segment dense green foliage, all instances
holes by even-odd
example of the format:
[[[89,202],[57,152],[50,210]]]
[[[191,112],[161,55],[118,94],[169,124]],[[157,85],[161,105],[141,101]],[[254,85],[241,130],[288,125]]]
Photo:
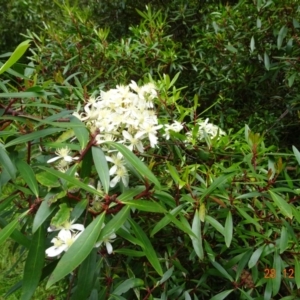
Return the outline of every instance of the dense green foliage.
[[[22,257],[26,257],[22,284],[17,284],[13,289],[21,288],[21,299],[31,299],[36,287],[48,279],[47,288],[58,283],[67,299],[296,299],[300,297],[300,233],[299,186],[300,143],[295,131],[298,125],[298,75],[300,10],[296,1],[229,1],[170,1],[150,1],[147,7],[133,1],[80,1],[76,4],[50,3],[44,11],[42,0],[35,8],[29,2],[15,1],[10,16],[23,8],[27,11],[12,28],[17,32],[21,24],[27,22],[26,41],[19,45],[16,52],[1,56],[0,77],[0,227],[0,245],[10,236]],[[123,146],[137,133],[135,140],[145,136],[126,109],[133,97],[143,107],[143,90],[155,103],[143,111],[145,119],[158,118],[158,126],[149,133],[149,142],[129,150]],[[52,229],[70,227],[69,220],[87,227],[75,240],[74,232],[68,231],[75,243],[63,254],[50,256],[53,238],[64,241],[65,237],[57,235]],[[107,127],[101,123],[114,115],[120,109],[127,115],[127,122],[112,130],[116,143],[106,142],[111,136],[100,137]],[[109,156],[112,149],[118,150],[127,162],[129,185],[121,174],[117,185],[115,171],[124,171],[121,161]],[[100,88],[102,100],[109,94],[123,96],[106,106],[97,100]],[[20,41],[7,38],[4,50]],[[55,162],[54,156],[60,157],[65,165]],[[53,14],[45,20],[47,9]],[[140,112],[132,106],[133,116]],[[71,150],[63,155],[59,149]],[[93,248],[97,242],[101,243],[101,248]],[[129,89],[119,85],[131,84]],[[113,255],[109,247],[113,241]]]

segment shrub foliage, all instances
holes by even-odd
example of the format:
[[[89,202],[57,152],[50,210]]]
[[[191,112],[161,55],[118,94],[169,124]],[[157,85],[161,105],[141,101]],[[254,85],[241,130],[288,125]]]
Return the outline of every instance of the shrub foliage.
[[[21,299],[30,299],[43,280],[47,280],[47,289],[59,283],[65,299],[231,299],[298,299],[300,286],[299,209],[299,174],[300,154],[295,146],[291,147],[292,127],[297,121],[297,73],[298,11],[295,1],[261,1],[226,4],[191,1],[188,5],[180,1],[169,1],[166,8],[158,1],[133,11],[134,3],[118,1],[101,4],[94,2],[84,10],[69,4],[58,4],[62,18],[47,22],[40,34],[28,29],[25,40],[11,53],[2,56],[0,71],[0,171],[0,244],[11,238],[26,256],[23,279],[7,293],[21,289]],[[108,19],[100,18],[98,26],[95,16],[97,10],[110,12]],[[120,22],[114,27],[113,13],[120,14]],[[29,53],[26,62],[18,62],[25,53]],[[134,15],[132,24],[127,23],[130,15]],[[120,28],[124,17],[126,26]]]

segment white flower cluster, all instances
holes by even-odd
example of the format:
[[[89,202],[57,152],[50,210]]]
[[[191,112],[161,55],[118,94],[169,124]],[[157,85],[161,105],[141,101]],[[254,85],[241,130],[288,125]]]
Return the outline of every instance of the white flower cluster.
[[[97,144],[101,144],[107,141],[115,141],[123,144],[132,151],[135,150],[141,153],[144,153],[144,142],[150,142],[150,145],[153,149],[158,143],[157,131],[163,127],[163,125],[158,125],[158,120],[155,113],[153,100],[157,97],[156,87],[152,82],[139,87],[134,80],[128,86],[118,85],[117,87],[106,92],[102,91],[98,98],[91,98],[88,103],[84,108],[84,113],[74,113],[75,116],[86,123],[87,127],[93,132],[97,129],[100,133],[96,137]],[[114,187],[118,182],[122,181],[124,186],[128,186],[129,178],[127,170],[121,153],[106,155],[107,161],[113,164],[108,174],[113,177],[110,183],[110,187]],[[170,124],[165,130],[165,137],[169,139],[169,130],[180,131],[182,128],[178,122],[172,127]],[[102,149],[110,153],[112,152],[104,146]]]
[[[97,144],[100,145],[108,141],[115,141],[124,145],[130,150],[134,150],[143,153],[145,142],[150,144],[152,148],[156,147],[158,143],[157,131],[163,127],[164,131],[163,137],[168,140],[170,137],[170,131],[179,132],[184,127],[180,123],[176,121],[172,124],[158,125],[158,120],[155,113],[153,100],[157,97],[157,93],[154,83],[149,83],[139,87],[134,80],[128,86],[119,85],[115,88],[107,91],[101,91],[99,98],[90,98],[88,102],[84,107],[84,112],[80,113],[76,112],[72,114],[85,123],[91,132],[99,132],[95,138]],[[121,153],[114,153],[107,145],[102,145],[102,149],[107,153],[106,160],[114,165],[109,170],[110,176],[113,176],[109,186],[113,187],[120,181],[127,187],[129,182],[129,177],[125,162]],[[70,151],[68,148],[62,148],[55,152],[57,156],[48,160],[48,164],[59,160],[58,169],[64,172],[70,163],[79,158],[68,155]]]
[[[210,136],[208,137],[212,139],[215,138],[217,136],[226,135],[226,133],[221,129],[217,126],[211,123],[209,123],[209,119],[208,117],[205,121],[201,120],[199,120],[198,119],[197,124],[199,127],[197,135],[197,139],[200,141],[204,141],[205,140],[205,136]],[[187,132],[187,141],[190,142],[191,142],[192,138],[192,132]]]
[[[80,235],[85,229],[82,224],[73,224],[73,222],[66,222],[62,227],[52,229],[51,225],[48,229],[48,232],[59,231],[58,236],[53,238],[51,241],[54,245],[45,250],[48,257],[54,257],[59,255],[63,252],[66,252]],[[104,241],[108,254],[110,254],[113,252],[113,248],[111,244],[117,236],[113,233],[103,241],[96,243],[95,247],[97,248],[101,246]],[[102,228],[106,225],[103,224]]]

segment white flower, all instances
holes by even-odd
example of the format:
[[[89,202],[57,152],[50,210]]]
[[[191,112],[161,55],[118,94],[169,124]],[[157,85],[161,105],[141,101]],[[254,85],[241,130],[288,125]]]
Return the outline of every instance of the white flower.
[[[70,222],[69,221],[64,223],[62,226],[56,227],[48,227],[47,231],[50,232],[61,230],[67,231],[74,232],[74,230],[81,231],[85,230],[84,225],[80,224],[73,224],[75,220],[74,220]]]
[[[104,239],[104,240],[97,243],[96,242],[95,248],[97,248],[101,246],[103,242],[105,243],[108,255],[109,253],[110,255],[113,251],[113,248],[111,244],[116,238],[117,237],[115,233],[112,233],[111,235]],[[102,229],[105,225],[103,223]]]
[[[204,121],[199,121],[198,123],[199,127],[198,136],[199,140],[201,140],[205,139],[205,134],[211,136],[209,137],[213,138],[217,136],[217,134],[222,135],[226,135],[226,133],[217,126],[211,123],[208,123],[209,119],[208,118]]]
[[[67,251],[82,232],[77,233],[72,235],[71,231],[65,230],[61,230],[58,235],[58,237],[53,238],[51,241],[54,245],[49,248],[45,251],[48,257],[54,257],[62,253]]]
[[[159,129],[163,127],[163,125],[157,125],[155,126],[151,124],[147,123],[141,126],[142,130],[137,133],[136,136],[139,137],[145,134],[148,135],[151,147],[154,148],[155,146],[158,142],[158,138],[156,136],[158,128]]]
[[[69,155],[70,149],[67,147],[59,149],[58,150],[54,152],[57,156],[48,160],[47,163],[51,163],[56,161],[60,159],[63,159],[65,162],[70,163],[74,160],[76,160],[79,158],[77,157],[73,157]]]
[[[141,136],[136,133],[134,137],[128,132],[124,130],[123,131],[122,133],[124,138],[130,142],[130,145],[126,147],[132,151],[134,149],[138,149],[139,152],[142,153],[144,152],[143,145],[140,139]]]
[[[170,137],[170,130],[175,131],[173,132],[178,132],[182,130],[183,127],[181,123],[177,121],[173,122],[175,123],[169,125],[169,124],[164,125],[164,126],[165,133],[163,135],[168,141]]]
[[[110,185],[110,187],[114,187],[121,179],[123,183],[126,188],[128,186],[129,178],[127,170],[125,167],[121,167],[123,168],[118,168],[114,174],[115,174],[115,177],[111,180]]]
[[[112,157],[106,156],[106,160],[113,163],[115,165],[109,170],[109,174],[112,175],[116,173],[117,169],[121,168],[125,168],[125,162],[123,158],[123,156],[119,151],[117,155],[112,154],[114,155],[110,156]]]

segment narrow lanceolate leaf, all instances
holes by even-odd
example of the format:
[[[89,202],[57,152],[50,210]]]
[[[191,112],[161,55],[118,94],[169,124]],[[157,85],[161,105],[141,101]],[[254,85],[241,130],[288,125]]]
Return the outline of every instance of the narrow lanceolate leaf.
[[[196,237],[192,236],[190,236],[190,237],[192,241],[193,247],[198,257],[202,260],[203,260],[204,256],[202,241],[201,227],[201,223],[198,210],[195,211],[193,222],[192,225],[192,230]]]
[[[265,51],[264,56],[264,60],[265,68],[268,70],[270,70],[270,60],[268,55]]]
[[[105,142],[110,145],[111,145],[118,150],[133,167],[145,178],[146,178],[153,183],[154,183],[160,190],[161,186],[157,178],[142,161],[140,161],[136,155],[135,155],[128,149],[125,146],[118,143],[112,142]]]
[[[281,284],[281,273],[282,275],[281,265],[282,261],[280,256],[278,252],[279,251],[275,251],[274,254],[274,262],[273,267],[276,271],[276,275],[275,278],[272,279],[272,295],[273,297],[277,295],[279,291]]]
[[[41,166],[39,166],[39,168],[44,170],[49,173],[54,175],[58,178],[63,179],[69,182],[75,186],[77,186],[93,194],[95,194],[101,196],[103,195],[96,190],[96,189],[89,186],[80,181],[75,178],[74,177],[62,172],[60,172],[56,170]]]
[[[19,231],[20,230],[15,229],[10,236],[10,238],[17,242],[19,244],[29,249],[30,247],[31,242],[29,238]],[[0,228],[3,228],[8,224],[5,219],[0,217]],[[1,212],[1,208],[0,210]]]
[[[27,258],[25,265],[24,272],[22,287],[22,293],[21,300],[28,300],[32,299],[32,295],[33,295],[39,283],[41,276],[45,258],[45,231],[43,225],[34,233],[33,237]]]
[[[25,161],[19,160],[16,163],[16,165],[23,179],[26,183],[30,189],[37,198],[39,197],[39,193],[37,181],[35,177],[35,174],[32,169],[30,165],[28,165]]]
[[[277,48],[280,49],[282,45],[282,43],[287,34],[288,30],[286,26],[282,26],[282,27],[279,32],[278,34],[277,43]]]
[[[255,266],[259,259],[265,247],[265,245],[262,246],[255,250],[250,259],[248,263],[248,265],[249,269],[250,269]]]
[[[89,133],[87,129],[83,123],[77,118],[75,116],[71,116],[70,121],[71,124],[81,125],[83,125],[79,127],[75,126],[73,128],[75,135],[81,147],[81,149],[84,149],[86,146],[88,142],[89,137]]]
[[[224,236],[224,230],[225,230],[224,228],[218,221],[207,215],[206,214],[205,221],[207,221],[209,223],[218,231]]]
[[[233,226],[232,215],[230,211],[229,211],[227,215],[226,221],[225,224],[224,232],[225,242],[226,245],[229,249],[232,240],[233,232]]]
[[[163,213],[167,211],[161,206],[161,205],[156,202],[149,200],[150,201],[144,200],[137,199],[139,200],[134,200],[122,201],[122,203],[131,206],[129,207],[133,207],[141,211],[151,212],[158,213]]]
[[[0,145],[0,165],[2,165],[5,170],[6,170],[10,177],[14,180],[16,177],[16,169],[14,165],[10,159],[1,143]]]
[[[109,221],[101,231],[98,239],[97,242],[101,241],[107,237],[114,233],[121,228],[121,227],[127,220],[129,216],[130,211],[130,207],[129,206],[125,206]]]
[[[162,276],[163,272],[160,263],[151,243],[147,236],[142,229],[137,223],[132,220],[129,220],[130,223],[137,238],[143,245],[143,249],[146,256],[150,263],[159,275]]]
[[[130,289],[138,287],[144,286],[144,282],[142,279],[136,278],[130,278],[121,283],[112,293],[114,295],[122,295],[122,294],[127,292]]]
[[[300,165],[300,153],[296,147],[294,146],[292,146],[293,151],[299,165]]]
[[[36,139],[39,139],[46,136],[59,132],[63,130],[62,128],[49,128],[47,129],[41,130],[27,134],[21,136],[9,142],[5,145],[6,148],[19,144],[25,143],[29,141],[32,141]]]
[[[203,199],[213,191],[224,183],[231,177],[235,174],[233,173],[228,173],[230,174],[222,175],[214,180],[212,184],[206,189],[205,190],[201,196],[201,200]]]
[[[36,214],[35,215],[32,227],[32,232],[35,233],[36,231],[44,222],[50,215],[54,210],[56,208],[54,205],[50,206],[48,205],[47,196],[49,197],[52,194],[48,194],[42,202]]]
[[[24,54],[30,45],[30,40],[26,40],[19,44],[10,57],[1,67],[0,70],[0,74],[4,73],[6,71],[20,59]]]
[[[97,256],[97,249],[93,249],[92,251],[80,266],[78,274],[78,282],[76,286],[73,294],[71,298],[71,300],[78,300],[87,299],[92,289],[94,280],[96,260]]]
[[[282,197],[275,193],[270,190],[269,189],[269,194],[270,194],[273,200],[280,211],[283,215],[291,219],[293,218],[292,208]]]
[[[83,232],[71,246],[68,251],[64,254],[58,263],[55,269],[48,280],[46,288],[48,288],[58,281],[63,278],[70,273],[79,265],[83,262],[90,253],[94,247],[102,227],[104,221],[105,213],[103,213],[93,220],[93,221]]]
[[[212,297],[210,300],[221,300],[226,299],[226,298],[233,290],[234,289],[230,290],[224,291]]]
[[[151,238],[152,237],[163,228],[167,226],[168,224],[172,222],[171,218],[168,216],[172,216],[177,220],[175,217],[176,217],[183,208],[185,206],[182,204],[173,209],[173,210],[169,212],[169,214],[164,217],[159,221],[156,224],[152,230],[150,234]]]
[[[216,269],[226,278],[232,282],[234,281],[230,274],[218,263],[215,261],[211,261],[211,262]]]
[[[160,285],[167,281],[172,275],[174,270],[174,266],[173,266],[165,272],[162,277],[157,283],[156,286]]]
[[[283,226],[281,230],[280,239],[279,247],[280,251],[280,255],[281,254],[288,248],[288,234],[287,230],[285,226]]]
[[[92,154],[95,167],[103,187],[105,193],[107,194],[109,190],[110,180],[109,170],[108,165],[106,160],[105,155],[102,150],[98,147],[92,147]]]
[[[0,231],[0,245],[5,242],[5,241],[14,231],[14,230],[17,226],[20,220],[26,216],[28,214],[29,210],[28,210],[21,215],[17,217],[10,223],[6,226]]]
[[[298,289],[300,289],[300,263],[296,256],[294,257],[295,261],[295,281]]]

